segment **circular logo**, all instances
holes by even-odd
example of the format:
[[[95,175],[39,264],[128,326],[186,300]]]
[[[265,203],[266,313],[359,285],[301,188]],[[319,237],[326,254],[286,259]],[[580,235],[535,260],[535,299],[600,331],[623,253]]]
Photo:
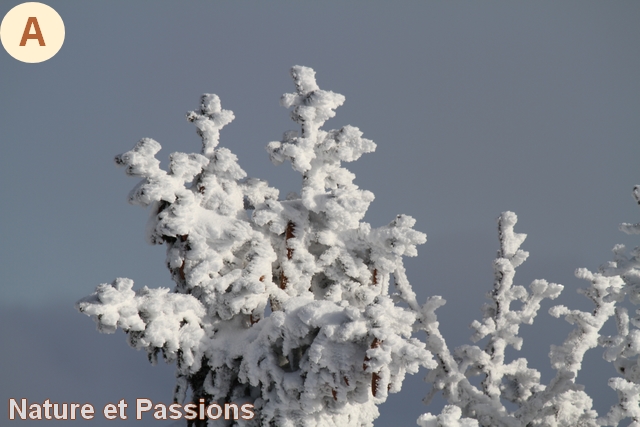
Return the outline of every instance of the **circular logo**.
[[[50,6],[36,2],[27,2],[14,7],[5,15],[0,26],[0,39],[7,52],[17,60],[28,63],[37,63],[45,61],[54,56],[61,49],[65,36],[65,29],[63,21],[59,14]]]

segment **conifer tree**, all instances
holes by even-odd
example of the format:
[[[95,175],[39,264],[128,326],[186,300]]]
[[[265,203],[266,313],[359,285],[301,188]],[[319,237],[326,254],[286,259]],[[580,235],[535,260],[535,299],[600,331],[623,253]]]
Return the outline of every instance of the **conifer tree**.
[[[183,402],[190,388],[192,402],[254,404],[257,415],[252,421],[215,421],[220,425],[291,426],[370,426],[378,414],[376,406],[386,400],[388,392],[398,392],[406,373],[416,373],[420,365],[436,367],[423,343],[412,337],[418,307],[404,271],[402,256],[416,256],[416,245],[424,242],[427,236],[412,229],[415,220],[401,214],[388,225],[374,229],[362,220],[374,195],[353,184],[354,175],[340,166],[374,150],[376,145],[352,125],[325,132],[321,127],[344,101],[344,96],[318,88],[311,68],[296,66],[291,71],[297,92],[282,96],[282,105],[292,109],[291,116],[301,130],[285,132],[282,141],[270,143],[267,148],[274,164],[288,161],[303,176],[301,193],[280,201],[277,191],[258,179],[247,179],[234,154],[218,145],[221,128],[233,120],[233,113],[222,109],[217,95],[203,94],[200,110],[187,114],[202,139],[201,154],[172,153],[168,172],[161,170],[156,155],[161,145],[150,139],[143,139],[130,151],[116,157],[116,163],[126,167],[127,174],[143,178],[128,197],[130,202],[152,209],[147,234],[150,243],[167,245],[167,264],[176,288],[172,290],[142,288],[134,292],[132,280],[119,278],[111,284],[104,284],[77,304],[79,310],[93,317],[103,333],[123,328],[132,347],[146,350],[152,363],[160,352],[166,361],[177,361],[176,402]],[[392,282],[398,291],[389,296]],[[394,304],[403,299],[409,307]],[[205,421],[195,421],[192,425],[205,425]]]

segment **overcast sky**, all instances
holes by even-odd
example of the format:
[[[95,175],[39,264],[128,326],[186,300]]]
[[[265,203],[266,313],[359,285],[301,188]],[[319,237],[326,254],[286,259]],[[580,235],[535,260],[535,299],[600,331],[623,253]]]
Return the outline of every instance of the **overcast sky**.
[[[468,343],[470,321],[481,318],[480,306],[492,283],[491,263],[498,248],[495,218],[506,209],[518,213],[517,231],[529,234],[523,246],[531,258],[517,271],[516,282],[525,286],[538,277],[566,285],[559,302],[574,308],[592,308],[575,290],[584,285],[572,275],[578,266],[592,269],[609,260],[614,243],[640,244],[617,230],[619,222],[640,222],[640,211],[631,196],[632,187],[640,182],[640,2],[550,1],[521,2],[401,1],[260,1],[48,1],[66,25],[65,44],[55,57],[41,64],[23,64],[0,50],[0,190],[2,243],[0,247],[0,399],[86,401],[97,405],[141,396],[169,402],[173,386],[173,366],[149,367],[144,354],[128,348],[123,334],[100,335],[90,319],[74,311],[74,302],[115,277],[130,277],[139,286],[172,286],[164,264],[164,247],[151,247],[143,240],[148,211],[126,204],[127,193],[138,182],[113,165],[113,156],[128,150],[142,137],[152,137],[162,144],[163,165],[171,151],[198,152],[201,142],[184,113],[197,107],[201,92],[216,93],[237,118],[222,131],[221,144],[233,151],[249,175],[267,180],[285,195],[300,188],[299,176],[288,165],[272,166],[264,147],[295,126],[279,103],[280,94],[294,90],[288,68],[297,64],[315,68],[319,87],[346,95],[346,102],[324,128],[357,125],[379,148],[347,167],[357,175],[356,183],[376,196],[365,219],[375,226],[386,224],[401,212],[417,218],[416,228],[429,236],[416,258],[407,261],[408,277],[422,301],[429,295],[441,295],[449,302],[437,312],[450,347]],[[571,328],[562,320],[549,317],[547,302],[533,326],[522,327],[523,355],[549,380],[548,345],[561,343]],[[382,405],[376,426],[414,425],[419,413],[439,411],[439,399],[429,409],[419,402],[428,391],[423,372],[407,380],[404,390]],[[593,349],[577,382],[585,383],[601,415],[617,397],[605,384],[615,370]],[[95,420],[89,425],[138,426],[152,423]],[[1,17],[21,1],[5,0],[0,5]]]

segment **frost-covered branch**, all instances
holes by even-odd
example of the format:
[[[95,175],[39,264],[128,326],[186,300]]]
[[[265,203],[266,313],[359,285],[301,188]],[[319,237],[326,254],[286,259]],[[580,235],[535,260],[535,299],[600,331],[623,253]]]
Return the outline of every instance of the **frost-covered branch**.
[[[441,390],[450,403],[438,417],[426,413],[417,421],[420,426],[446,426],[473,425],[474,419],[484,426],[504,425],[523,426],[617,426],[623,419],[630,418],[633,426],[640,426],[640,310],[636,310],[637,317],[631,319],[626,308],[620,305],[628,296],[630,303],[640,304],[640,249],[636,248],[628,256],[623,245],[614,246],[614,260],[603,266],[598,274],[584,269],[577,269],[576,276],[589,282],[589,287],[578,291],[593,302],[595,308],[590,312],[570,309],[564,306],[551,307],[550,314],[556,317],[562,316],[571,324],[576,326],[561,346],[552,345],[550,354],[551,364],[557,373],[547,386],[540,384],[540,375],[536,370],[528,368],[526,359],[521,358],[505,364],[505,350],[508,344],[519,351],[523,340],[517,336],[520,323],[532,324],[543,298],[555,299],[562,290],[562,286],[539,280],[532,282],[529,293],[522,287],[513,285],[515,270],[529,255],[519,248],[526,235],[513,233],[516,215],[506,211],[499,220],[500,250],[494,264],[495,279],[493,291],[488,295],[491,302],[483,307],[483,322],[475,321],[471,326],[475,332],[473,341],[489,338],[484,350],[476,346],[461,346],[451,354],[443,338],[435,327],[435,309],[444,303],[438,298],[431,298],[423,308],[423,318],[427,319],[428,349],[435,354],[440,366],[427,375],[427,381],[433,383],[433,392]],[[592,400],[576,382],[585,353],[598,346],[605,347],[604,359],[613,363],[621,377],[610,379],[609,386],[618,392],[619,404],[611,408],[606,417],[598,418],[592,407]],[[618,335],[604,337],[600,332],[605,323],[614,315],[616,319]],[[483,375],[482,390],[472,387],[467,378],[474,375]],[[622,224],[621,229],[630,234],[637,234],[637,225]],[[502,403],[502,399],[516,404],[518,408],[510,413]],[[513,301],[521,301],[521,310],[514,311],[509,307]],[[636,186],[633,194],[638,202],[640,187]]]
[[[437,329],[432,326],[424,328],[428,335],[428,347],[436,356],[440,366],[428,374],[426,381],[432,383],[432,393],[442,390],[449,403],[460,408],[464,423],[467,418],[477,420],[482,426],[516,426],[527,425],[522,422],[520,413],[508,410],[503,401],[511,402],[522,408],[534,395],[545,389],[540,383],[540,372],[528,367],[526,358],[519,358],[508,363],[504,360],[507,345],[520,351],[523,339],[517,335],[521,323],[532,324],[544,298],[555,299],[562,290],[562,286],[541,280],[534,281],[527,291],[524,287],[514,285],[515,269],[527,259],[528,253],[519,248],[527,236],[513,231],[517,220],[516,214],[505,211],[498,220],[500,247],[494,266],[495,279],[493,289],[488,295],[489,303],[483,306],[483,321],[474,321],[471,326],[474,331],[472,338],[475,342],[489,338],[483,350],[475,345],[460,346],[452,353]],[[433,326],[434,310],[444,303],[439,299],[431,299],[423,308],[425,324]],[[469,376],[483,376],[480,389],[470,383]],[[521,302],[520,310],[513,310],[510,305],[515,302]],[[457,420],[447,424],[438,420],[443,425],[459,425]],[[426,414],[422,420],[432,419],[430,414]]]
[[[201,324],[205,311],[203,305],[190,295],[170,294],[167,288],[150,289],[145,287],[136,292],[132,290],[133,280],[118,278],[111,284],[100,285],[93,294],[77,302],[80,311],[92,317],[96,322],[101,332],[112,333],[119,327],[128,334],[129,344],[136,349],[145,349],[153,363],[157,362],[157,354],[161,351],[166,361],[173,361],[179,357],[179,364],[189,370],[199,370],[200,359],[194,356],[201,353],[200,342],[211,325]]]

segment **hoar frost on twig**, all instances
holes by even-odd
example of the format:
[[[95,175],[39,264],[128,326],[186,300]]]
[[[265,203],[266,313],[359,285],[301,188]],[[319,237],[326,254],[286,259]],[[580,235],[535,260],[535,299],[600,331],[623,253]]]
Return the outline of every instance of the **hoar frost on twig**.
[[[520,421],[504,407],[503,399],[520,405],[541,389],[539,382],[540,373],[528,367],[526,359],[520,358],[505,364],[505,350],[509,344],[517,350],[521,349],[522,339],[517,335],[521,323],[531,324],[540,308],[540,302],[545,298],[555,299],[562,290],[562,286],[541,280],[533,281],[528,292],[523,286],[513,286],[515,269],[526,260],[529,254],[519,248],[527,235],[514,232],[513,228],[517,221],[516,214],[505,211],[498,220],[500,243],[498,257],[494,262],[494,288],[488,295],[490,302],[483,307],[483,322],[476,321],[471,325],[475,332],[471,340],[478,341],[489,336],[485,349],[469,345],[460,347],[451,352],[433,320],[424,322],[429,350],[436,355],[440,365],[428,374],[426,381],[432,384],[432,393],[442,390],[449,403],[460,408],[462,417],[478,420],[480,425],[505,426],[520,426]],[[423,308],[424,318],[435,319],[434,310],[444,303],[439,297],[432,297]],[[473,385],[468,378],[477,375],[484,375],[480,388]],[[522,303],[520,310],[512,310],[510,306],[515,300]]]

